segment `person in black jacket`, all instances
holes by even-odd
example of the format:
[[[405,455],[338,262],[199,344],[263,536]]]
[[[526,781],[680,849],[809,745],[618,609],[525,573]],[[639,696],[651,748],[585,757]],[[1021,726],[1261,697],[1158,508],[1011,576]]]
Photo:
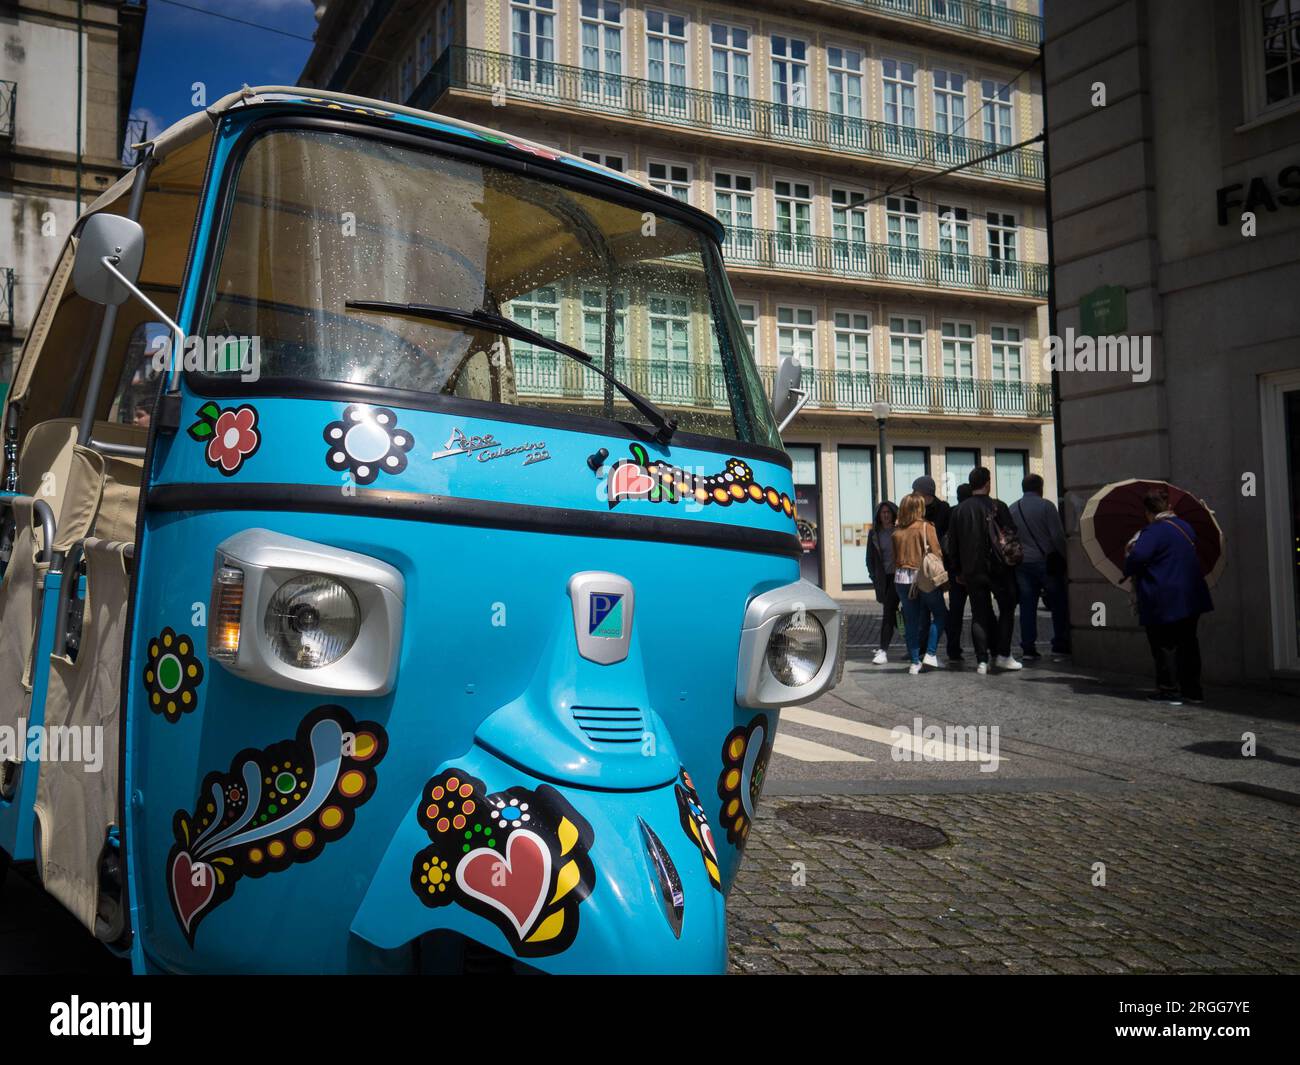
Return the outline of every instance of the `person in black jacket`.
[[[972,637],[980,675],[988,673],[991,664],[1002,670],[1019,670],[1023,665],[1010,654],[1018,594],[1014,567],[1007,566],[994,553],[988,527],[991,514],[1003,528],[1014,531],[1015,525],[1006,504],[990,496],[991,474],[987,467],[975,467],[968,477],[973,494],[952,514],[949,541],[955,569],[955,580],[964,585],[970,602],[972,619]]]
[[[867,539],[867,565],[877,600],[883,607],[879,648],[874,655],[873,664],[884,664],[888,661],[887,651],[895,633],[899,608],[899,600],[894,583],[893,531],[897,520],[898,508],[893,502],[883,501],[877,508],[873,518],[873,525]]]
[[[948,610],[946,630],[947,656],[950,662],[960,662],[963,658],[961,640],[967,597],[966,587],[955,580],[950,580],[948,588]],[[955,574],[957,570],[955,561],[949,547],[949,538],[945,537],[943,541],[945,566],[950,574]],[[958,506],[971,496],[971,488],[968,482],[957,486]]]

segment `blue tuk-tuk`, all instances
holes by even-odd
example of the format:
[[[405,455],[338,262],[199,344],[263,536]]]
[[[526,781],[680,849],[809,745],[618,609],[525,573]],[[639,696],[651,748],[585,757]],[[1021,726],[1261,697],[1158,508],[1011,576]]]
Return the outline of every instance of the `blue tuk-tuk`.
[[[773,746],[780,709],[828,691],[842,666],[838,606],[799,575],[791,464],[778,435],[801,401],[798,366],[783,362],[769,403],[726,280],[714,218],[590,162],[447,118],[343,96],[273,87],[236,93],[155,138],[138,165],[85,212],[59,259],[17,365],[4,410],[4,576],[0,591],[0,862],[30,862],[43,887],[138,972],[718,972],[726,969],[725,897],[735,878]]]

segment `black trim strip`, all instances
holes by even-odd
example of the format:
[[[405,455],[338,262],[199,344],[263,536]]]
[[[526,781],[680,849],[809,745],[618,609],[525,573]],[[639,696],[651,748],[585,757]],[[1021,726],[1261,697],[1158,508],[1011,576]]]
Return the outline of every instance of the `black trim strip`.
[[[536,407],[530,407],[354,383],[311,379],[265,378],[255,382],[235,382],[228,376],[187,371],[187,383],[191,393],[206,398],[243,400],[249,396],[298,400],[322,400],[341,404],[358,403],[441,414],[453,417],[480,419],[579,432],[596,437],[628,439],[659,447],[652,427],[639,424]],[[668,450],[687,449],[759,460],[792,470],[792,459],[787,452],[756,443],[703,435],[679,430],[674,433]]]
[[[363,489],[345,495],[337,487],[295,484],[257,483],[214,484],[179,483],[154,486],[148,493],[148,510],[158,512],[222,510],[339,513],[361,516],[612,539],[641,540],[796,557],[803,551],[797,535],[705,521],[528,505],[427,494]]]

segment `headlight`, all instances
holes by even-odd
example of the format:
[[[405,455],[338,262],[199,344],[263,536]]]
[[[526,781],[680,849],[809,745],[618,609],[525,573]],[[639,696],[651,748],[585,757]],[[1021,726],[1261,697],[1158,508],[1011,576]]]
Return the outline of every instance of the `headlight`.
[[[357,637],[360,625],[360,611],[356,598],[346,585],[330,577],[317,574],[308,574],[289,579],[277,590],[268,603],[264,624],[267,638],[273,652],[280,660],[298,668],[311,669],[320,668],[338,660],[351,648]]]
[[[807,611],[800,611],[777,622],[773,629],[768,642],[766,657],[769,668],[778,681],[791,688],[797,688],[810,682],[819,672],[826,657],[827,641],[825,628],[815,615]]]

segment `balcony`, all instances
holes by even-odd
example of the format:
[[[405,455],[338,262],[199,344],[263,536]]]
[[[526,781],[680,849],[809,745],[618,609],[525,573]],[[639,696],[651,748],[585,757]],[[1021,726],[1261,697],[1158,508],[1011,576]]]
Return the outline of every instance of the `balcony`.
[[[990,293],[1041,300],[1047,299],[1048,273],[1047,264],[948,253],[804,235],[764,229],[729,228],[722,247],[727,266],[798,272],[937,288]]]
[[[1050,419],[1052,415],[1051,387],[1047,384],[942,378],[865,372],[804,370],[803,385],[810,391],[809,411],[870,414],[875,401],[886,400],[895,414],[909,414]],[[677,408],[727,409],[728,403],[724,373],[720,365],[663,360],[619,358],[615,360],[615,376],[656,402]],[[598,402],[603,395],[604,381],[595,374],[559,355],[540,350],[525,350],[514,353],[516,387],[521,397]],[[775,372],[772,367],[760,367],[760,376],[769,395]]]
[[[0,80],[0,140],[12,140],[15,132],[17,82]]]
[[[456,46],[446,49],[408,101],[411,106],[430,110],[448,88],[491,94],[503,90],[511,97],[561,106],[573,110],[613,115],[664,125],[695,129],[742,139],[817,149],[938,169],[969,163],[965,173],[1040,186],[1044,179],[1042,152],[1020,148],[981,162],[971,162],[998,149],[989,142],[794,106],[668,85],[643,79],[596,73],[572,66],[519,58],[495,52]]]
[[[972,34],[984,38],[1037,48],[1042,43],[1042,17],[1014,11],[980,0],[832,0],[845,6],[871,9],[914,22]]]

